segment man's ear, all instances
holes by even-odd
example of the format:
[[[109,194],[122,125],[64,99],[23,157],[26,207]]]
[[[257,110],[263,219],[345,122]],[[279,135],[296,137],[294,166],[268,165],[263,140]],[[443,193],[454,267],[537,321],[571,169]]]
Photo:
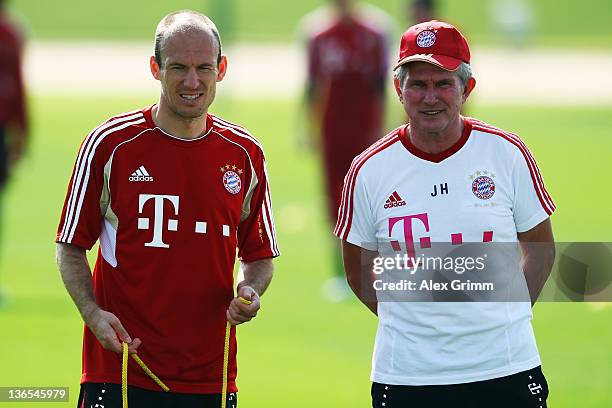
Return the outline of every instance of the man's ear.
[[[475,87],[476,83],[476,81],[474,77],[470,77],[465,87],[464,86],[463,97],[463,102],[465,102]]]
[[[400,101],[402,101],[402,93],[400,83],[398,78],[394,76],[393,81],[395,90],[398,96]]]
[[[156,61],[154,56],[151,56],[150,59],[150,69],[153,76],[156,80],[159,80],[160,74],[160,68]]]
[[[222,81],[226,73],[227,69],[227,57],[223,54],[219,63],[218,66],[217,82],[218,82]]]

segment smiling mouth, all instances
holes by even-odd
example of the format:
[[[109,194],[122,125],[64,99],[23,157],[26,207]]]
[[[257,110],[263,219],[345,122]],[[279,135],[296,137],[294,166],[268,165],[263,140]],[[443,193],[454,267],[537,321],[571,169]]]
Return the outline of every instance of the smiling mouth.
[[[198,93],[196,94],[179,94],[180,97],[185,100],[189,101],[193,101],[199,98],[204,94],[202,93]]]
[[[442,110],[429,110],[427,111],[422,111],[422,113],[428,116],[434,116],[442,112]]]

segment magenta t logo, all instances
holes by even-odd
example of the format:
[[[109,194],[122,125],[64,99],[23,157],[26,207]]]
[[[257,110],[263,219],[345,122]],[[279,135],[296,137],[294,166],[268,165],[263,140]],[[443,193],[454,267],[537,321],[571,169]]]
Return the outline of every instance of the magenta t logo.
[[[427,213],[426,213],[389,218],[389,237],[391,237],[394,226],[400,221],[403,221],[403,233],[407,254],[409,259],[415,259],[415,248],[413,240],[414,235],[413,232],[413,219],[416,219],[421,222],[424,227],[426,232],[429,232],[429,226]],[[428,248],[432,245],[429,237],[423,237],[419,239],[421,248]],[[395,251],[400,251],[401,249],[398,241],[394,240],[390,242]]]

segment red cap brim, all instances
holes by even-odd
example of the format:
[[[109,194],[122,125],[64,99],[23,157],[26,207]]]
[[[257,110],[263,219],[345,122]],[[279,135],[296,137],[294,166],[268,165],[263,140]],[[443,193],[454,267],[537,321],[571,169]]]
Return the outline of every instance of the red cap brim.
[[[400,66],[409,62],[418,61],[430,63],[448,71],[453,71],[457,69],[463,61],[459,59],[451,57],[441,55],[425,54],[416,54],[408,57],[404,58],[397,63],[393,69],[396,70]]]

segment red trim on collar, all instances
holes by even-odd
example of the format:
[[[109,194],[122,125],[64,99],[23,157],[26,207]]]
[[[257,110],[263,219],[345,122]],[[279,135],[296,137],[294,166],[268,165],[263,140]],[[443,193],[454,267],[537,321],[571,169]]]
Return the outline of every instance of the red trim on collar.
[[[405,148],[412,154],[424,160],[436,163],[443,161],[457,152],[464,146],[467,141],[472,130],[472,125],[470,121],[462,117],[463,123],[463,131],[459,140],[453,145],[447,149],[441,152],[433,154],[431,153],[425,152],[416,147],[411,141],[408,133],[409,123],[400,130],[400,139]]]

